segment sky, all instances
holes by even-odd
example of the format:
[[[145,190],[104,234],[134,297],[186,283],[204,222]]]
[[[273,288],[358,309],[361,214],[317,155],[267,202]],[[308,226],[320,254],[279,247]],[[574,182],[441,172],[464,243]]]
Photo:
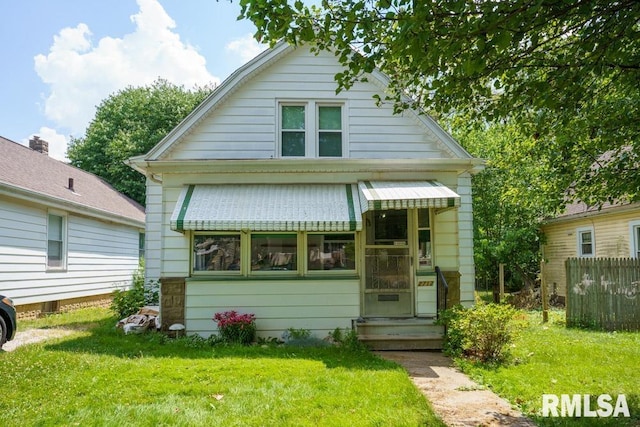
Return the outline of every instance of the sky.
[[[82,138],[101,101],[123,89],[148,85],[160,77],[191,90],[195,85],[218,84],[235,70],[266,48],[252,38],[255,28],[251,22],[237,19],[241,9],[238,3],[220,0],[0,0],[0,136],[26,145],[34,134],[49,142],[49,155],[65,161],[66,148],[71,136]]]

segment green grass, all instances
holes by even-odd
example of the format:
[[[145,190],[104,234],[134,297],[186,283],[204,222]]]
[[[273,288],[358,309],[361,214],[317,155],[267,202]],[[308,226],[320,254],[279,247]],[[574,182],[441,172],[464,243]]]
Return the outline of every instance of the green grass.
[[[44,343],[28,345],[11,352],[0,353],[0,368],[3,372],[0,411],[3,420],[15,420],[24,426],[120,426],[125,425],[148,426],[168,425],[175,426],[317,426],[442,426],[425,399],[411,382],[401,367],[365,351],[356,351],[332,347],[315,348],[260,346],[210,346],[188,339],[170,340],[159,334],[125,335],[114,328],[116,321],[107,310],[93,310],[21,323],[21,330],[32,327],[64,327],[78,329],[71,336]]]
[[[526,315],[527,327],[516,342],[513,351],[515,364],[498,368],[474,365],[458,360],[461,369],[473,378],[518,406],[537,423],[542,426],[583,425],[640,426],[640,333],[613,333],[566,328],[564,324],[564,311],[551,311],[549,324],[542,324],[542,314],[531,312]],[[625,394],[632,418],[619,418],[603,419],[585,418],[569,419],[541,417],[542,396],[546,394],[588,394],[592,395],[609,394],[615,398],[620,394]]]

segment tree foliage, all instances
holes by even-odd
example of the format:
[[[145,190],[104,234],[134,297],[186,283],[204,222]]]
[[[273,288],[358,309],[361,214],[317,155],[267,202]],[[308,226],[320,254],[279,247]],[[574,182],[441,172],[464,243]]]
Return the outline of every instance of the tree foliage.
[[[99,104],[94,118],[87,129],[84,138],[73,138],[68,149],[68,156],[73,165],[102,177],[115,188],[143,205],[145,201],[145,177],[127,166],[124,161],[130,157],[146,153],[191,112],[211,91],[212,87],[201,87],[189,90],[171,83],[161,78],[147,87],[129,87],[110,96]]]
[[[472,118],[477,125],[504,120],[516,123],[537,142],[531,154],[555,158],[557,169],[572,197],[596,204],[615,199],[640,199],[640,49],[640,3],[635,0],[600,1],[596,0],[339,0],[322,0],[319,6],[309,6],[299,0],[240,0],[242,15],[257,26],[256,39],[273,43],[281,38],[295,44],[309,43],[316,48],[332,50],[346,69],[336,76],[338,90],[346,89],[377,67],[390,77],[389,96],[378,102],[393,102],[397,111],[416,105],[438,116],[460,114]]]
[[[473,177],[474,243],[474,256],[477,279],[489,286],[498,284],[498,263],[506,264],[506,282],[509,289],[518,289],[529,280],[535,280],[539,268],[541,235],[539,229],[540,219],[550,216],[564,203],[561,193],[562,180],[558,179],[552,159],[540,156],[533,162],[531,154],[536,145],[536,140],[521,132],[520,127],[513,123],[496,124],[480,129],[467,125],[468,121],[461,117],[448,123],[451,132],[472,155],[487,160],[486,169]]]

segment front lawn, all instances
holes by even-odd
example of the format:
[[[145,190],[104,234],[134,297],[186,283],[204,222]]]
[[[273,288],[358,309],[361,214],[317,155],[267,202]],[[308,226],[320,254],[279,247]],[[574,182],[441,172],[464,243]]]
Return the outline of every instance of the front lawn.
[[[564,328],[564,311],[551,311],[549,324],[541,324],[542,313],[531,312],[526,315],[528,327],[516,342],[513,350],[515,364],[498,368],[474,365],[458,361],[464,372],[519,407],[537,423],[542,426],[575,425],[640,426],[640,333],[616,333]],[[542,417],[542,394],[575,394],[597,396],[607,393],[613,397],[611,404],[615,406],[617,395],[625,394],[632,418],[581,418],[577,419],[547,418]],[[597,409],[597,403],[594,397],[591,409]]]
[[[134,425],[139,426],[169,425],[174,426],[306,426],[442,426],[421,394],[411,382],[402,368],[365,351],[351,351],[334,347],[318,348],[259,346],[208,346],[188,339],[168,340],[159,334],[125,335],[113,328],[116,321],[106,309],[98,312],[94,309],[21,324],[21,330],[30,327],[71,326],[78,331],[66,338],[22,347],[12,352],[0,353],[0,369],[2,373],[2,396],[0,403],[2,418],[27,426],[93,425],[108,426]]]

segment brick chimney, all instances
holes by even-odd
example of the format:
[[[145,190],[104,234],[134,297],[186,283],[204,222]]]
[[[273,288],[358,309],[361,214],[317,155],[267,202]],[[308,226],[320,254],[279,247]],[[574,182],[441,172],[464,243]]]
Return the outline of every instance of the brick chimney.
[[[33,150],[37,151],[46,155],[48,155],[48,142],[44,140],[42,140],[37,136],[34,135],[32,139],[29,140],[29,147]]]

